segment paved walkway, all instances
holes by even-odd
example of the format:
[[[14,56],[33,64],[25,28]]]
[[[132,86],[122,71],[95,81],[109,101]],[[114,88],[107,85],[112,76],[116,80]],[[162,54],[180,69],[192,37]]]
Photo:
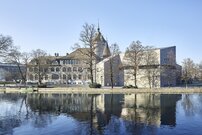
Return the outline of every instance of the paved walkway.
[[[34,93],[79,93],[96,94],[113,94],[111,93],[118,94],[122,94],[139,93],[155,93],[170,94],[174,94],[191,93],[202,93],[202,87],[186,88],[177,87],[167,88],[146,89],[131,89],[113,88],[115,89],[107,88],[103,88],[99,89],[91,88],[73,87],[66,88],[62,87],[58,87],[56,88],[39,88],[38,90],[34,89],[35,90]],[[26,89],[24,88],[20,89],[16,88],[0,88],[0,92],[3,93],[33,93],[33,89],[31,88]]]

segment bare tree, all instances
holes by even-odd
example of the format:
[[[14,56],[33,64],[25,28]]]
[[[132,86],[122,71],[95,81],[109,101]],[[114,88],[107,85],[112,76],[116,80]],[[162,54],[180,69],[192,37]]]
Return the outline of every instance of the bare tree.
[[[128,73],[133,75],[134,79],[134,84],[136,88],[137,86],[137,75],[139,67],[139,65],[140,65],[143,58],[144,47],[141,43],[140,41],[133,41],[127,49],[125,55],[125,57],[129,64],[131,69],[133,70],[130,72],[128,72]]]
[[[143,67],[141,68],[145,71],[145,75],[148,81],[149,87],[151,88],[156,86],[157,78],[159,75],[160,71],[159,67],[159,63],[157,53],[156,53],[154,48],[150,46],[147,46],[145,51],[144,52],[144,64],[141,66],[139,67]]]
[[[49,65],[46,55],[47,57],[47,53],[43,50],[39,49],[35,50],[33,50],[31,54],[33,59],[32,60],[29,65],[29,66],[34,67],[34,71],[37,76],[38,74],[38,83],[41,84],[42,84],[43,77],[46,75],[48,70],[46,69],[50,66]]]
[[[11,37],[9,36],[4,36],[0,34],[0,57],[4,57],[7,56],[8,53],[13,46],[13,41]]]
[[[22,52],[21,55],[22,63],[24,64],[25,68],[24,72],[25,76],[25,81],[27,81],[27,75],[28,77],[27,73],[28,65],[31,59],[31,53],[27,52]]]
[[[90,73],[90,79],[92,84],[94,82],[93,73],[94,69],[95,71],[95,66],[94,66],[96,62],[96,56],[94,52],[95,48],[94,46],[93,39],[95,36],[96,28],[95,30],[95,25],[86,23],[83,25],[83,29],[80,34],[80,41],[82,42],[82,46],[78,45],[80,44],[75,44],[73,48],[76,49],[78,49],[78,51],[80,51],[80,53],[84,56],[84,60],[83,61],[86,66],[86,67]],[[79,49],[77,48],[81,48]]]
[[[12,72],[12,73],[8,71],[6,71],[4,72],[5,80],[6,81],[13,81],[14,80],[17,84],[19,77],[20,79],[20,75],[21,76],[19,72]]]
[[[115,79],[114,74],[115,70],[114,72],[115,68],[114,70],[115,66],[115,56],[121,53],[119,47],[120,46],[116,43],[112,44],[111,44],[110,48],[111,54],[111,56],[109,60],[110,68],[110,74],[109,72],[110,75],[111,87],[113,90]]]
[[[4,62],[5,61],[13,64],[16,64],[18,68],[19,73],[24,84],[26,81],[26,76],[25,71],[24,73],[25,67],[23,66],[22,59],[22,53],[20,52],[18,47],[13,47],[5,58]]]
[[[202,60],[199,65],[199,70],[198,68],[199,76],[199,80],[202,81]]]
[[[185,82],[187,88],[187,83],[191,83],[188,81],[191,80],[193,76],[194,64],[193,60],[189,59],[191,58],[187,58],[183,60],[182,65],[182,78]]]

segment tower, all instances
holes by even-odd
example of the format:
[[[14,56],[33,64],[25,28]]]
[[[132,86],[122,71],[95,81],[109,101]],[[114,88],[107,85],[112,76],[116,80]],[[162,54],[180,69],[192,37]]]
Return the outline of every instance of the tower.
[[[107,57],[111,56],[111,55],[110,51],[107,41],[103,51],[103,59],[107,58]]]
[[[103,58],[103,52],[105,47],[109,45],[108,44],[106,40],[104,38],[101,32],[100,31],[99,25],[98,24],[98,28],[94,38],[93,38],[94,52],[95,54],[101,58]],[[109,48],[108,46],[107,48]]]

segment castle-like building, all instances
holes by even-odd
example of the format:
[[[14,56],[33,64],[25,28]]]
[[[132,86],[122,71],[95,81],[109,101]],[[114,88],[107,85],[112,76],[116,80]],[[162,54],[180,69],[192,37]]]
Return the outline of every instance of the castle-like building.
[[[36,82],[40,76],[43,82],[53,82],[56,84],[77,84],[84,85],[90,83],[90,70],[86,67],[85,60],[88,59],[86,55],[89,51],[89,48],[80,48],[65,56],[60,56],[56,52],[55,56],[46,56],[49,60],[46,59],[42,62],[44,66],[40,70],[44,72],[39,76],[38,72],[39,70],[36,65],[36,61],[32,60],[28,66],[28,72],[27,77],[29,81]],[[134,78],[131,72],[133,70],[131,67],[131,63],[126,57],[126,53],[123,53],[115,55],[111,55],[108,43],[105,39],[100,31],[99,27],[93,39],[94,55],[95,53],[93,76],[94,74],[94,82],[100,83],[103,86],[111,86],[110,75],[110,68],[114,69],[113,70],[113,74],[114,86],[134,85]],[[137,78],[137,83],[138,87],[154,87],[175,86],[180,78],[181,66],[176,64],[176,46],[171,46],[173,47],[159,48],[147,51],[154,51],[157,55],[157,62],[154,66],[149,66],[142,62],[138,69]],[[150,81],[148,78],[147,72],[148,67],[153,70],[150,71],[156,73],[152,75]],[[173,55],[172,59],[170,59],[170,53],[174,54]],[[113,64],[110,63],[110,61],[113,57]]]

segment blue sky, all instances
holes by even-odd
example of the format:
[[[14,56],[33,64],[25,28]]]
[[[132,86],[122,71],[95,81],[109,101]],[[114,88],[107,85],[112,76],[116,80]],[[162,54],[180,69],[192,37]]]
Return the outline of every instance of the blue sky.
[[[101,31],[110,44],[117,42],[123,52],[132,41],[140,40],[143,45],[150,45],[160,48],[158,47],[177,46],[177,61],[180,65],[183,59],[189,57],[196,62],[202,61],[202,0],[112,0],[43,0],[0,0],[0,34],[7,35],[13,36],[14,44],[20,47],[22,51],[29,51],[40,48],[53,55],[56,51],[57,52],[64,56],[67,52],[71,52],[71,46],[75,43],[79,42],[79,36],[82,29],[82,25],[86,22],[90,24],[97,24],[99,19]]]

